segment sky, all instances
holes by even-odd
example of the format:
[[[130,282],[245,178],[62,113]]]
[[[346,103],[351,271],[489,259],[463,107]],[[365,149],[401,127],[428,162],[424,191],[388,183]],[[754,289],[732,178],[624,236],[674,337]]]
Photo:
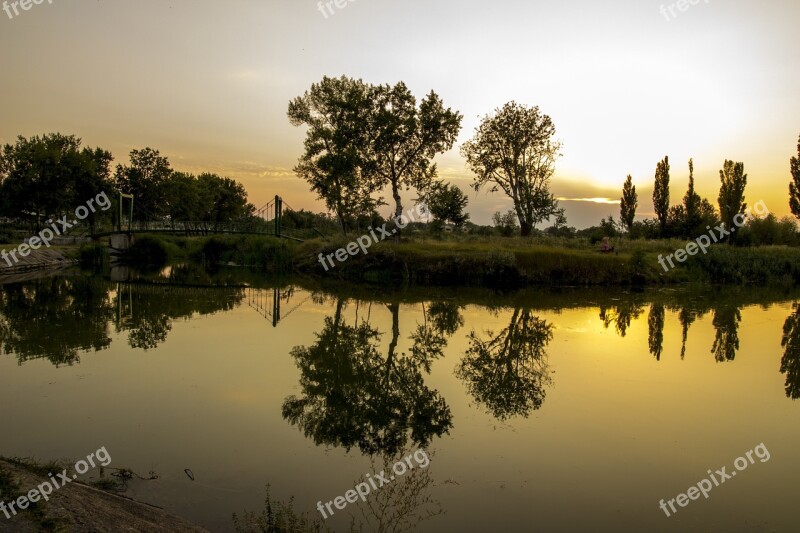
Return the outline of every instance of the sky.
[[[751,205],[762,199],[778,217],[788,214],[789,158],[797,154],[800,119],[800,41],[797,32],[800,4],[797,0],[701,0],[682,11],[668,0],[491,0],[339,0],[328,9],[316,0],[46,0],[25,10],[0,11],[0,142],[52,132],[77,135],[86,145],[106,148],[123,164],[130,150],[150,146],[168,157],[175,169],[198,173],[209,170],[241,181],[258,207],[279,193],[292,208],[324,211],[324,205],[292,170],[303,150],[304,128],[291,126],[286,116],[288,103],[324,76],[344,75],[377,84],[404,81],[419,99],[432,90],[465,118],[454,150],[437,157],[440,177],[469,193],[471,220],[486,225],[494,212],[512,208],[508,197],[469,189],[472,178],[457,148],[472,136],[481,119],[510,100],[539,108],[553,119],[563,150],[551,187],[566,209],[570,226],[585,227],[610,214],[619,217],[618,202],[626,175],[631,174],[640,196],[639,217],[652,216],[652,190],[656,163],[665,156],[671,157],[671,202],[678,203],[686,191],[689,158],[694,158],[697,191],[716,205],[720,170],[726,158],[744,162],[749,177],[746,198]]]

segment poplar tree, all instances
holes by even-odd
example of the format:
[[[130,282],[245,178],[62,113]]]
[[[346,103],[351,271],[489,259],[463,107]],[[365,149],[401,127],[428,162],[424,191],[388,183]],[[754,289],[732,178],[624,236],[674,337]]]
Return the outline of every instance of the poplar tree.
[[[723,168],[720,172],[721,185],[718,200],[721,219],[725,226],[732,231],[735,229],[734,222],[734,217],[739,214],[744,213],[747,206],[745,202],[744,192],[747,182],[747,176],[744,172],[744,164],[741,162],[737,162],[726,160]],[[733,241],[733,234],[729,239]]]
[[[689,168],[690,172],[688,189],[683,201],[685,210],[687,231],[693,229],[697,226],[700,216],[701,197],[695,191],[693,171],[694,170],[693,159],[689,159]]]
[[[628,175],[623,187],[622,196],[620,204],[620,217],[629,232],[630,232],[632,228],[638,203],[638,196],[636,191],[636,187],[632,184],[632,179],[631,175]]]
[[[661,237],[665,236],[668,219],[669,209],[669,182],[670,178],[669,171],[670,170],[668,157],[666,157],[656,165],[655,184],[653,195],[653,199],[654,209],[658,218]]]

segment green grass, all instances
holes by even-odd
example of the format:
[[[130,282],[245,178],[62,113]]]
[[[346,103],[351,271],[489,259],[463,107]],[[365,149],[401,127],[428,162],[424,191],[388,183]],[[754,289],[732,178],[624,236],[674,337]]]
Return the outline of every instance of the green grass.
[[[404,284],[509,288],[532,286],[653,285],[692,282],[719,284],[790,285],[800,284],[800,248],[782,246],[736,247],[721,244],[712,246],[706,254],[699,254],[665,272],[658,261],[659,254],[665,257],[686,246],[687,242],[679,239],[659,240],[613,239],[614,252],[605,254],[587,239],[540,236],[530,238],[462,235],[435,237],[407,234],[401,242],[385,241],[369,247],[367,255],[360,252],[326,271],[318,261],[318,254],[328,255],[345,246],[359,236],[309,240],[301,243],[267,236],[225,235],[201,237],[184,237],[164,235],[145,235],[138,238],[128,257],[132,265],[142,267],[189,261],[205,265],[239,265],[274,274],[301,273],[335,279],[390,285]],[[85,265],[102,265],[100,245],[87,246],[81,250]]]
[[[647,285],[691,282],[764,285],[768,284],[789,285],[800,283],[800,249],[782,246],[756,247],[751,248],[714,245],[706,255],[697,255],[665,272],[658,261],[659,255],[667,256],[686,246],[687,242],[677,239],[652,241],[616,239],[614,252],[605,254],[585,239],[564,239],[548,237],[512,238],[457,236],[443,239],[412,237],[401,242],[385,241],[370,248],[367,255],[359,253],[326,272],[318,262],[318,253],[326,255],[347,244],[347,240],[305,242],[295,249],[295,264],[300,270],[319,275],[323,274],[351,280],[385,283],[405,282],[424,285],[473,285],[493,287],[518,287],[530,285],[582,286],[595,285]]]

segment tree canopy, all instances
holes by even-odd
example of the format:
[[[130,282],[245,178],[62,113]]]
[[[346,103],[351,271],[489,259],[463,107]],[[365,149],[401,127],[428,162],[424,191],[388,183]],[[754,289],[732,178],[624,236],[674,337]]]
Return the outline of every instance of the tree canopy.
[[[349,220],[371,213],[376,206],[383,203],[382,198],[373,199],[371,195],[386,187],[390,189],[395,205],[395,218],[403,214],[401,189],[429,190],[437,171],[432,158],[452,148],[460,128],[461,114],[446,107],[433,90],[419,104],[404,83],[374,86],[343,76],[339,78],[325,77],[302,96],[289,102],[288,118],[294,126],[308,126],[304,151],[295,170],[339,218],[342,230],[346,235]]]
[[[27,221],[37,231],[43,221],[72,210],[102,192],[111,191],[110,172],[111,154],[99,148],[81,148],[81,139],[74,136],[55,133],[28,138],[19,135],[15,144],[6,144],[0,151],[0,214]],[[93,227],[95,220],[95,213],[91,213],[87,220]]]
[[[564,215],[550,189],[550,180],[555,170],[555,162],[560,153],[561,143],[553,139],[556,130],[551,117],[540,112],[538,106],[530,108],[512,101],[495,111],[494,116],[486,116],[471,139],[463,145],[461,150],[469,168],[476,175],[472,187],[477,191],[489,184],[491,193],[501,190],[512,200],[520,226],[522,236],[528,236],[537,224],[553,216]]]
[[[373,111],[372,90],[370,86],[361,81],[343,76],[339,78],[324,77],[321,82],[313,84],[309,91],[289,102],[288,115],[291,125],[308,127],[305,142],[305,150],[294,170],[302,178],[306,180],[317,195],[336,216],[342,231],[346,235],[355,218],[371,214],[376,206],[382,204],[382,199],[372,199],[371,195],[380,189],[380,185],[371,173],[362,171],[365,164],[365,148],[370,138],[370,116]]]
[[[635,217],[636,210],[638,206],[638,196],[636,192],[636,188],[632,183],[632,179],[631,175],[628,175],[623,187],[623,191],[620,203],[620,218],[622,222],[626,227],[628,231],[631,231]]]
[[[438,182],[432,185],[428,192],[421,197],[421,201],[426,205],[428,210],[433,216],[439,225],[449,222],[459,227],[466,223],[469,219],[469,214],[465,213],[464,211],[468,203],[468,198],[458,187],[450,183],[444,183]]]
[[[735,228],[734,221],[735,216],[744,212],[747,206],[744,194],[747,183],[747,175],[744,171],[744,163],[726,160],[720,174],[721,185],[718,198],[718,202],[721,220],[727,228]]]
[[[790,208],[793,215],[800,219],[800,139],[799,137],[797,148],[797,157],[792,157],[790,160],[790,169],[792,177],[792,181],[789,186],[790,194]]]
[[[657,164],[655,176],[655,185],[653,195],[653,203],[659,224],[661,235],[665,237],[668,219],[670,191],[669,192],[670,172],[669,159],[666,157]]]

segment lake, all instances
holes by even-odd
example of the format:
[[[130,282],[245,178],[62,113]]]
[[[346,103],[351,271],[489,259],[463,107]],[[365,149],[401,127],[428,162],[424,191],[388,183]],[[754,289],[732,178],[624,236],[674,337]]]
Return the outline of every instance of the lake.
[[[156,472],[158,480],[131,479],[126,495],[156,505],[214,531],[234,531],[232,513],[263,510],[267,484],[272,497],[320,519],[317,504],[331,502],[367,479],[420,450],[430,459],[427,469],[406,460],[408,471],[372,491],[365,504],[350,503],[324,522],[338,531],[347,531],[351,513],[364,523],[364,531],[466,531],[797,531],[795,483],[800,469],[800,293],[776,289],[725,287],[651,289],[640,291],[571,288],[500,293],[479,289],[389,289],[339,285],[304,279],[267,280],[234,270],[205,275],[179,267],[148,276],[124,275],[115,279],[71,274],[0,286],[0,402],[3,406],[2,455],[75,460],[105,445],[115,468],[129,468],[143,477]],[[734,475],[684,506],[668,502],[724,467]]]

